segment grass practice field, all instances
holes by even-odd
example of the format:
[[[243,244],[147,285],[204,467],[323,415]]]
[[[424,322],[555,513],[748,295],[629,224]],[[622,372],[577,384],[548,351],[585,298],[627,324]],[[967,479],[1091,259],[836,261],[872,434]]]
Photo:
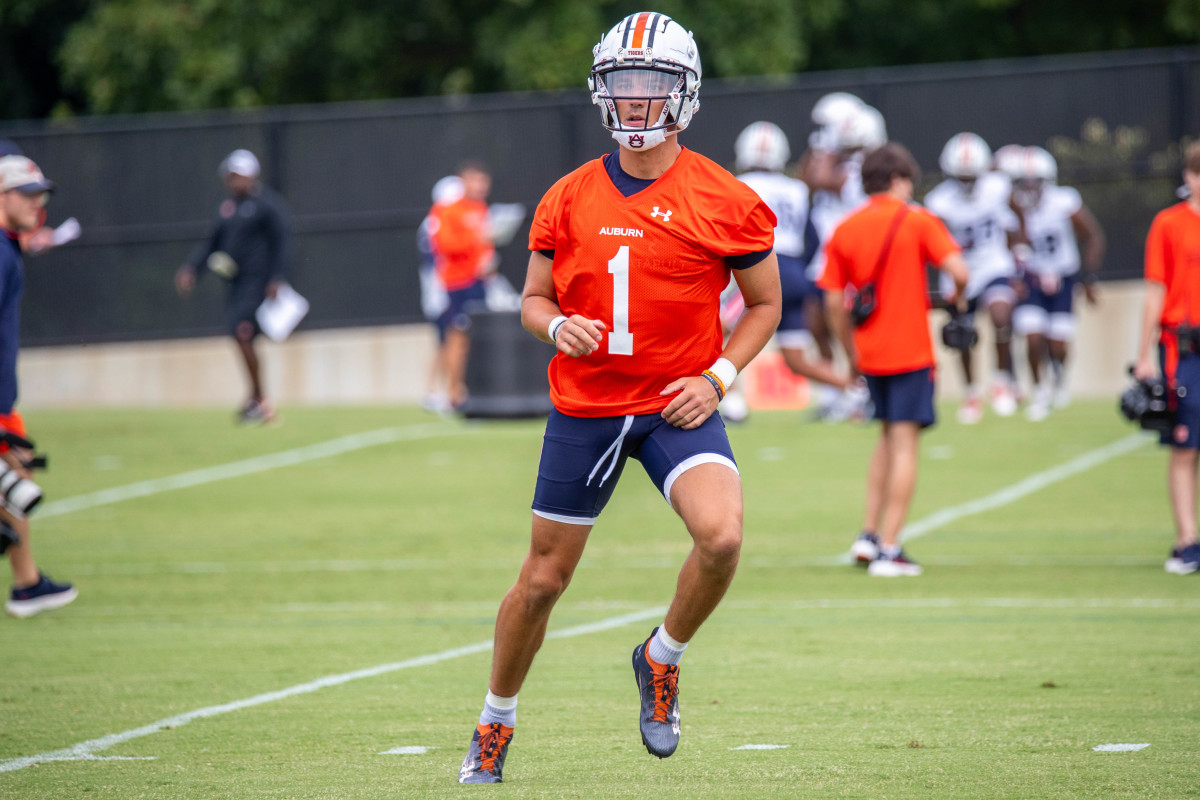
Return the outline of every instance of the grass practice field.
[[[1200,796],[1200,576],[1170,576],[1161,569],[1171,541],[1163,451],[1139,443],[1110,403],[1081,403],[1037,426],[1017,417],[963,428],[943,406],[943,423],[925,436],[909,552],[927,568],[920,579],[873,579],[842,561],[859,524],[866,464],[876,428],[803,424],[797,414],[759,414],[730,432],[745,483],[746,534],[741,567],[726,600],[691,644],[680,673],[683,738],[674,758],[655,760],[640,745],[630,651],[661,618],[690,540],[634,461],[592,536],[585,560],[550,622],[552,631],[521,694],[518,727],[501,787],[461,787],[454,781],[486,691],[494,613],[525,553],[542,422],[464,424],[405,409],[287,410],[277,429],[238,429],[226,412],[85,412],[28,414],[29,428],[52,462],[41,480],[49,498],[35,518],[36,554],[43,570],[80,588],[74,605],[27,620],[0,620],[0,798],[430,798],[490,795],[517,798],[1179,798]],[[1095,752],[1104,744],[1150,744],[1137,752]]]

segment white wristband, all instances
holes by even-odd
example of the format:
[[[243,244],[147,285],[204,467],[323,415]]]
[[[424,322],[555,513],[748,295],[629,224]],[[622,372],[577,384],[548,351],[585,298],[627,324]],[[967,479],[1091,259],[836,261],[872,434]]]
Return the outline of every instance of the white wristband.
[[[559,330],[564,323],[568,321],[567,316],[559,315],[550,321],[547,331],[551,342],[552,343],[556,344],[557,336]]]
[[[738,374],[738,371],[731,361],[722,357],[717,360],[709,369],[721,380],[727,390],[731,387]]]

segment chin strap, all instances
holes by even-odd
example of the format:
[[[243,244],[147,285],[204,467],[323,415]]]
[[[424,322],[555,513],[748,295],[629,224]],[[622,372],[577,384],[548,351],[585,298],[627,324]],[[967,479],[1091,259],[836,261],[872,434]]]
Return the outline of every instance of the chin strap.
[[[612,138],[618,142],[622,147],[635,152],[650,150],[665,142],[666,136],[666,131],[662,129],[647,131],[626,131],[616,130],[612,132]]]

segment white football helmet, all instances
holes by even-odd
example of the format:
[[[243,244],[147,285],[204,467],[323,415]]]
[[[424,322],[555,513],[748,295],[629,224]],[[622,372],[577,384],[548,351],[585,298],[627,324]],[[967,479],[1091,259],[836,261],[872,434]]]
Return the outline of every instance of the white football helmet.
[[[456,202],[464,196],[463,180],[457,175],[451,175],[439,179],[435,184],[432,190],[432,199],[435,204],[448,204]]]
[[[887,142],[886,124],[881,113],[873,107],[864,105],[859,108],[838,127],[838,146],[844,150],[870,150],[881,146]]]
[[[1053,183],[1057,182],[1057,163],[1053,156],[1042,147],[1032,146],[1024,149],[1020,179]]]
[[[739,171],[758,169],[782,173],[790,157],[790,146],[786,135],[779,126],[770,122],[760,121],[751,124],[744,129],[735,142],[736,166]]]
[[[1024,146],[1013,144],[1000,147],[995,151],[993,159],[993,168],[1007,176],[1014,181],[1020,178],[1022,174],[1022,166],[1025,150]]]
[[[811,113],[813,122],[820,127],[837,127],[847,119],[855,115],[864,105],[863,101],[855,95],[845,92],[833,92],[823,96],[815,103]]]
[[[622,146],[631,150],[646,150],[664,142],[668,133],[685,130],[699,106],[701,63],[692,33],[664,14],[652,12],[637,12],[626,17],[605,34],[593,50],[594,60],[588,82],[593,104],[599,106],[604,126]],[[616,101],[645,103],[646,118],[628,125],[622,123],[617,111]],[[655,101],[663,101],[664,105],[657,119],[650,120],[649,107]]]
[[[990,170],[992,163],[992,153],[986,142],[977,134],[966,132],[954,135],[946,144],[939,158],[939,166],[944,174],[962,180],[970,181],[978,178]]]

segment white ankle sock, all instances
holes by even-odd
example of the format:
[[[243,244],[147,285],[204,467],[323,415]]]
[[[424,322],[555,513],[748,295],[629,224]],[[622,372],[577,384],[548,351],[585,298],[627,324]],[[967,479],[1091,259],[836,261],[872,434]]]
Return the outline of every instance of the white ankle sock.
[[[664,625],[660,625],[655,635],[651,640],[648,647],[648,657],[657,663],[667,665],[675,665],[679,663],[688,645],[684,642],[679,642],[671,637],[667,632]]]
[[[500,697],[493,694],[489,691],[486,697],[483,711],[480,716],[480,724],[489,724],[498,723],[510,727],[515,727],[516,719],[517,695],[509,697]]]

